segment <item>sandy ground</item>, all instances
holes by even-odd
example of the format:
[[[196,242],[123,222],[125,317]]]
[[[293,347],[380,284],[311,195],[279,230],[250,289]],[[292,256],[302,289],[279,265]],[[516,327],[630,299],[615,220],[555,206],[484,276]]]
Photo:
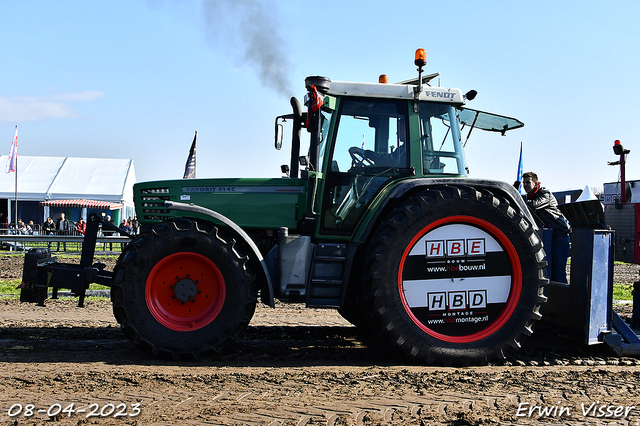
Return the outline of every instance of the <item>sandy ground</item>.
[[[275,310],[260,304],[243,340],[218,357],[194,362],[153,359],[133,346],[121,333],[108,301],[87,301],[85,308],[77,308],[73,299],[48,300],[44,308],[7,298],[0,302],[0,425],[45,424],[173,425],[180,424],[245,425],[491,425],[503,424],[640,425],[640,359],[617,357],[600,347],[586,348],[567,336],[541,327],[520,352],[499,365],[459,368],[417,366],[395,352],[382,352],[366,347],[358,340],[356,330],[333,310],[307,309],[300,305],[277,305]],[[617,272],[616,281],[639,279],[636,267]],[[0,276],[12,276],[10,261],[0,259]],[[617,306],[623,317],[630,317],[630,306]]]

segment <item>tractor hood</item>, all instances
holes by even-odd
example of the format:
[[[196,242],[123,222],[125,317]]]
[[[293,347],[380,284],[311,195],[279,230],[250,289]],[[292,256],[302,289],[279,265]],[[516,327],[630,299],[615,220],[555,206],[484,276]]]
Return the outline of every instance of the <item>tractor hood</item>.
[[[225,216],[241,227],[247,229],[255,228],[276,230],[282,227],[296,228],[305,207],[308,181],[294,178],[270,178],[226,179],[187,179],[147,182],[134,184],[134,196],[138,220],[144,225],[149,225],[178,216],[184,217],[183,213],[171,211],[165,207],[164,202],[170,201],[197,205],[212,210]]]

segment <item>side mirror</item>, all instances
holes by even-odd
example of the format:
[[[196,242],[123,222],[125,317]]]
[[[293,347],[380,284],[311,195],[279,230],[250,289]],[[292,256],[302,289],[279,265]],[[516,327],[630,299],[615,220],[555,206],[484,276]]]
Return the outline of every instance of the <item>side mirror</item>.
[[[277,150],[281,150],[282,146],[283,136],[283,125],[279,123],[276,120],[275,133],[275,149]]]
[[[464,95],[464,99],[471,101],[474,100],[477,95],[477,91],[475,90],[470,90]]]

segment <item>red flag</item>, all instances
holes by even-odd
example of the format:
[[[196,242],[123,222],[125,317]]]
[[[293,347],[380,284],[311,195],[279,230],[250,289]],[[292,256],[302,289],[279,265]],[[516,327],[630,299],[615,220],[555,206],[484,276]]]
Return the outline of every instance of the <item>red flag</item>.
[[[311,132],[310,125],[312,115],[321,109],[323,105],[323,100],[317,89],[313,84],[309,88],[308,111],[305,125]]]
[[[317,89],[314,85],[310,85],[311,91],[311,98],[309,101],[309,109],[312,113],[320,109],[323,105],[323,100]]]
[[[16,124],[14,140],[13,139],[6,167],[6,173],[14,172],[16,171],[17,151],[18,130],[18,126]]]

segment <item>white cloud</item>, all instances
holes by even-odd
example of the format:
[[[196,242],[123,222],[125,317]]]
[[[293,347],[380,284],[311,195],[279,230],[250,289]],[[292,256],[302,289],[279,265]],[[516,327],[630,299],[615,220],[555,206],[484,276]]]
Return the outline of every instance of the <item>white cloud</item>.
[[[65,93],[52,96],[49,98],[62,101],[92,101],[105,95],[102,91],[98,91],[92,90],[94,91],[88,91],[73,93]]]
[[[62,93],[43,97],[35,96],[25,96],[9,98],[0,97],[0,121],[9,122],[20,122],[18,123],[37,121],[53,118],[59,118],[78,117],[69,103],[75,102],[92,101],[105,95],[100,91],[85,91],[73,93]]]

